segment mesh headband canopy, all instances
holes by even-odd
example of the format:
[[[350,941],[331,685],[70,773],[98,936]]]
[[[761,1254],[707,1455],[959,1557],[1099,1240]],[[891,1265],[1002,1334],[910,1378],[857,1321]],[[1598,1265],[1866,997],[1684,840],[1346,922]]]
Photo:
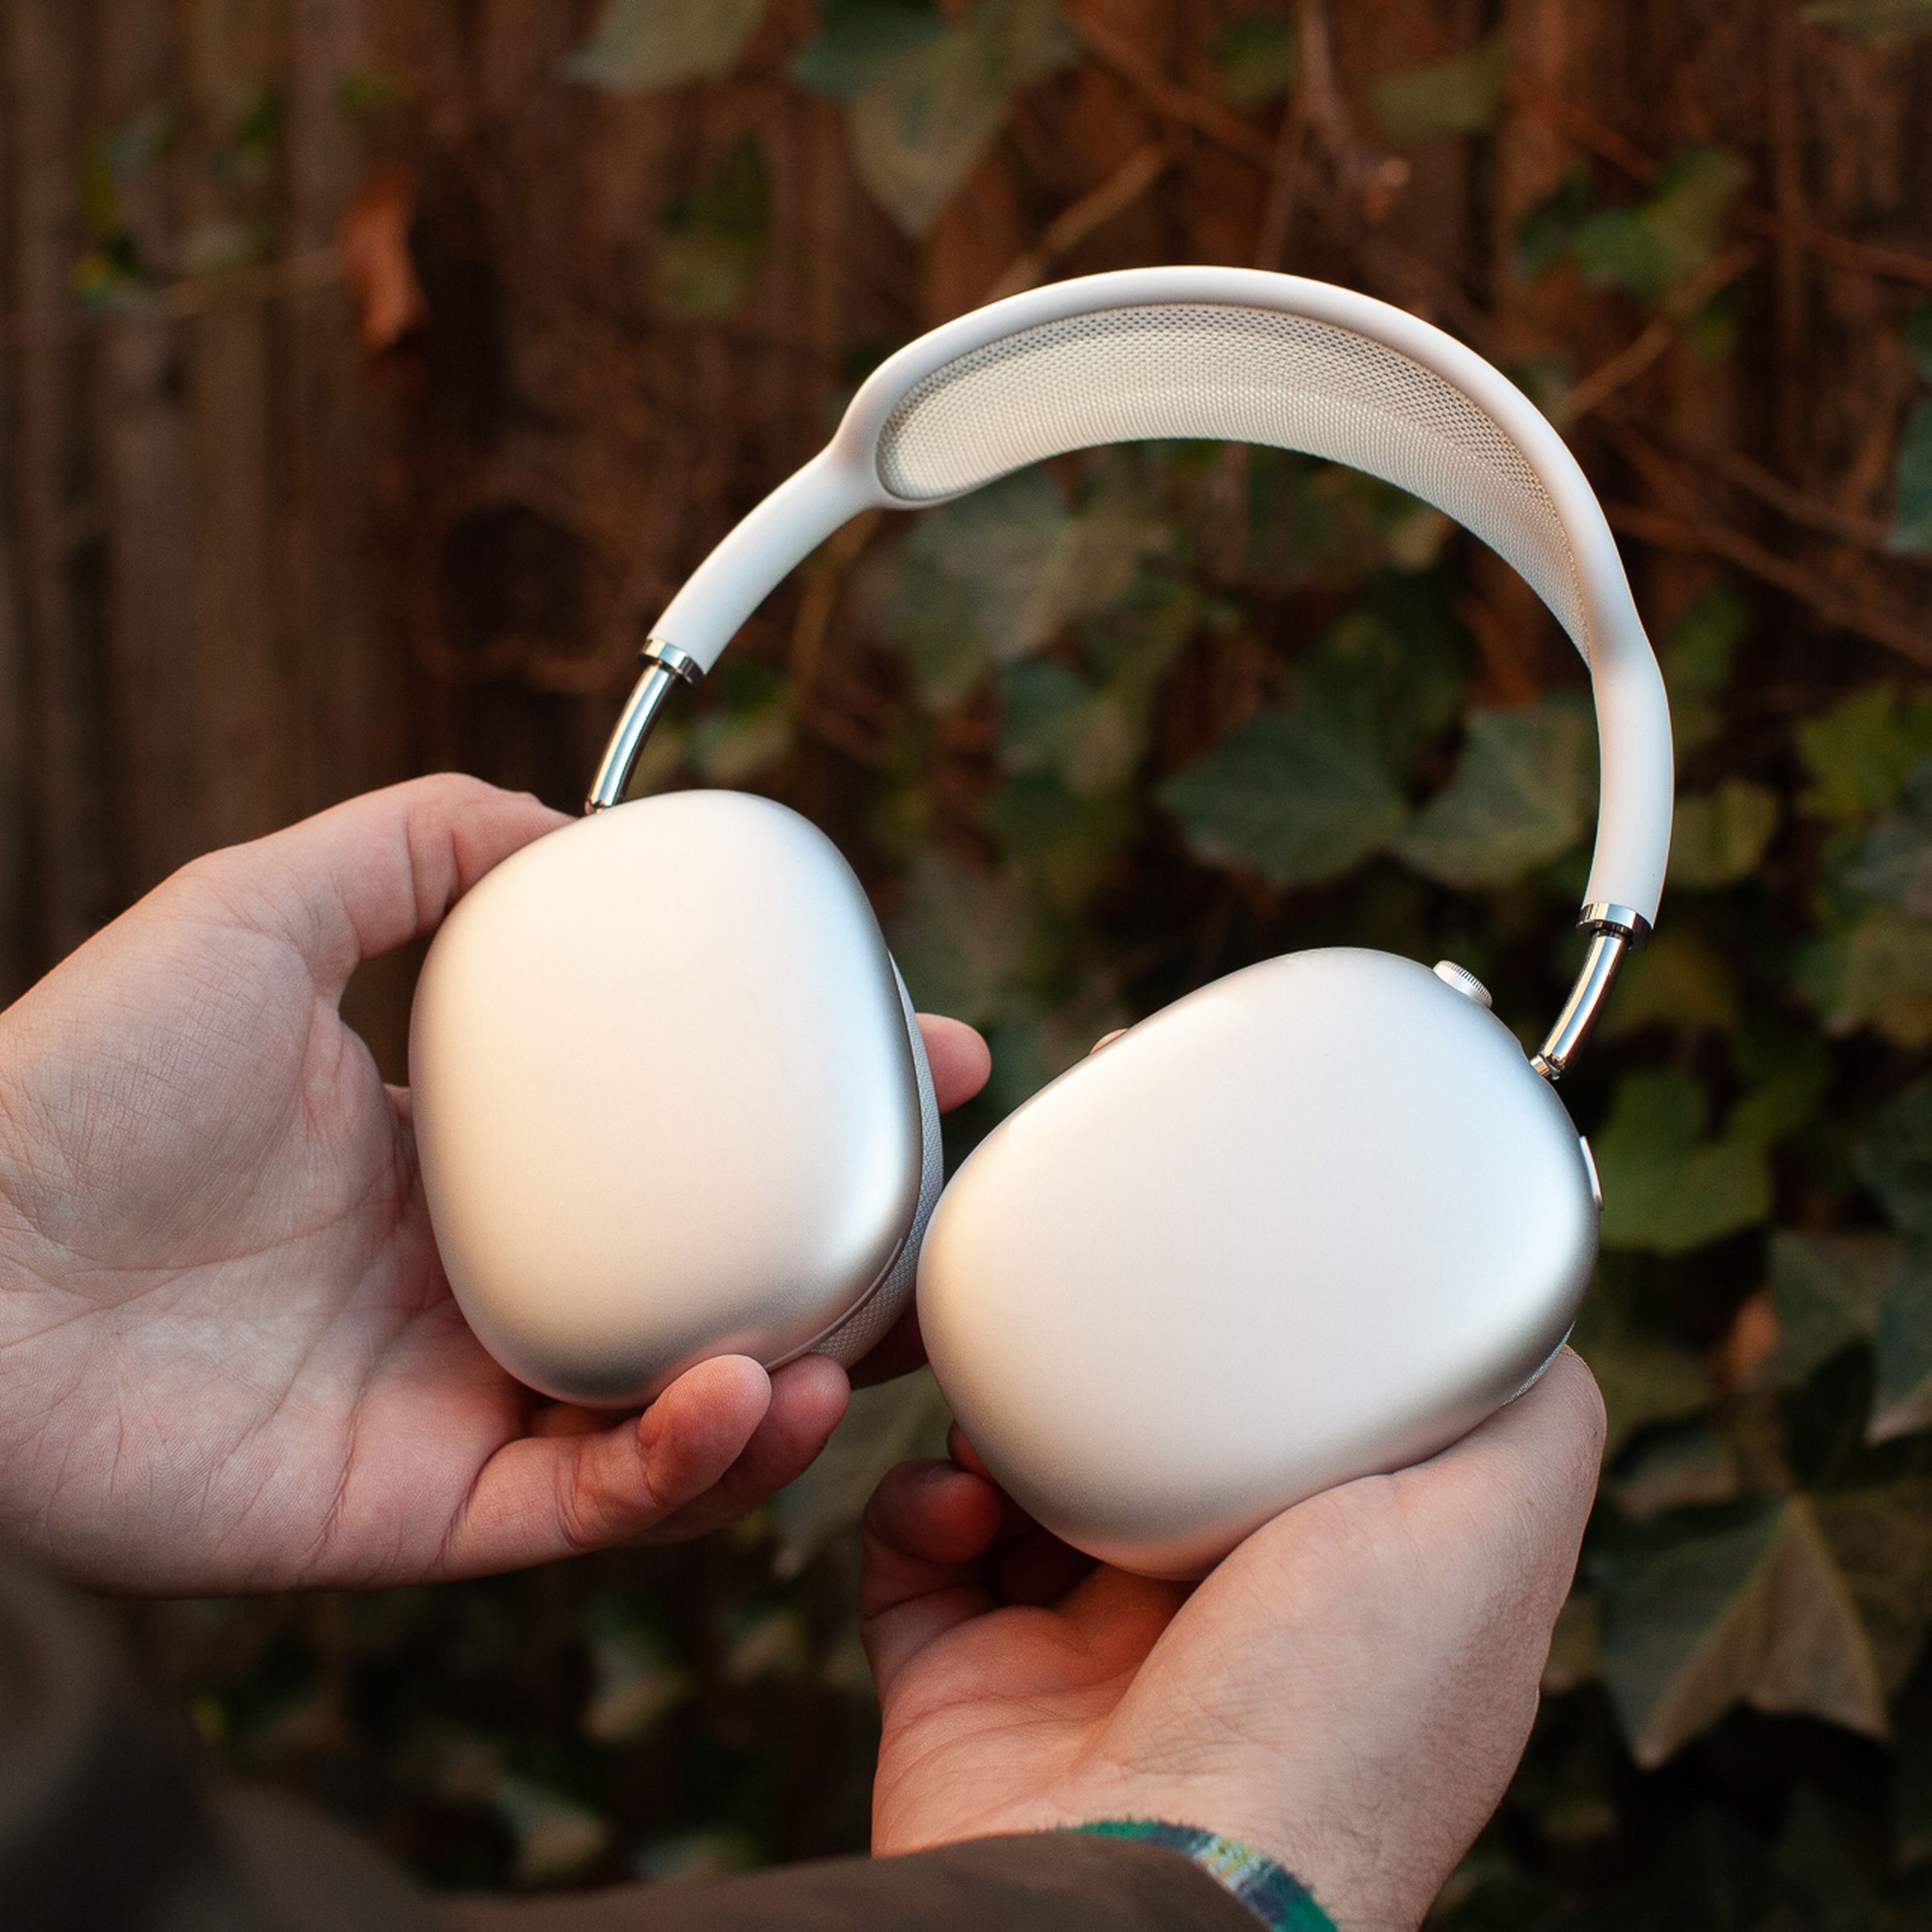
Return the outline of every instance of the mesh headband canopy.
[[[1048,457],[1104,444],[1190,437],[1272,445],[1344,463],[1406,489],[1469,527],[1525,577],[1589,660],[1591,640],[1575,559],[1555,505],[1521,448],[1492,417],[1447,381],[1395,350],[1347,328],[1304,316],[1229,303],[1166,303],[1107,309],[1038,324],[971,350],[925,375],[893,407],[877,440],[878,480],[895,499],[910,505],[950,497]]]
[[[830,445],[774,492],[719,543],[661,614],[646,658],[658,654],[613,739],[592,792],[593,805],[617,800],[668,679],[707,671],[764,596],[833,531],[867,508],[912,509],[957,496],[1031,464],[1082,448],[1141,440],[1199,439],[1270,444],[1351,466],[1406,490],[1468,526],[1517,569],[1561,622],[1591,669],[1600,732],[1602,804],[1586,905],[1653,917],[1668,857],[1673,774],[1668,708],[1661,679],[1601,508],[1561,438],[1524,394],[1492,366],[1430,324],[1373,299],[1316,282],[1252,270],[1173,267],[1118,271],[1043,287],[959,318],[897,352],[860,389]]]

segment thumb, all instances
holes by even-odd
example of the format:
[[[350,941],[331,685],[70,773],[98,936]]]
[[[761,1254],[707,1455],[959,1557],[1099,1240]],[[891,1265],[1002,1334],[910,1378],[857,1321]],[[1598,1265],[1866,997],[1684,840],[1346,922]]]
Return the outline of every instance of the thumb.
[[[465,775],[443,774],[415,779],[348,800],[284,830],[199,860],[189,872],[219,890],[229,907],[252,924],[287,937],[302,952],[324,995],[338,997],[357,964],[433,931],[460,895],[506,857],[570,819],[527,795],[510,793]]]

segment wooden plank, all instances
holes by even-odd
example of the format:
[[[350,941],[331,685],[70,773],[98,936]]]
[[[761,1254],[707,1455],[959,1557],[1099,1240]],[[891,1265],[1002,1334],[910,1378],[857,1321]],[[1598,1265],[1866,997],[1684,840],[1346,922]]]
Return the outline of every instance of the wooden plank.
[[[118,909],[108,800],[114,779],[104,712],[98,535],[101,510],[86,451],[86,347],[75,338],[26,339],[16,347],[9,372],[14,398],[11,448],[1,453],[11,468],[15,613],[28,688],[24,768],[29,774],[32,865],[26,889],[33,962],[43,968],[77,945]],[[13,0],[0,19],[7,37],[9,96],[5,104],[11,167],[8,283],[19,312],[41,315],[68,309],[84,236],[79,196],[85,124],[84,80],[91,49],[92,10],[70,0]]]
[[[199,683],[193,635],[194,486],[183,329],[157,309],[97,325],[90,391],[91,435],[105,506],[101,563],[107,628],[105,700],[114,762],[115,843],[120,890],[131,898],[207,847],[206,793],[220,778],[204,769],[196,729]],[[105,138],[134,151],[113,175],[114,206],[143,270],[158,279],[172,279],[180,256],[180,219],[156,142],[134,137],[180,99],[180,44],[168,14],[146,0],[98,0],[101,25],[91,119]]]
[[[276,539],[284,485],[271,460],[277,369],[267,304],[240,302],[210,307],[186,324],[194,485],[192,621],[199,696],[200,756],[210,775],[206,829],[213,842],[227,844],[261,835],[295,816],[297,790],[290,749],[295,741],[295,686],[289,670],[283,555]],[[274,56],[278,10],[250,0],[191,0],[185,10],[189,131],[181,147],[185,218],[202,230],[237,218],[221,176],[238,126],[259,90],[278,78]]]

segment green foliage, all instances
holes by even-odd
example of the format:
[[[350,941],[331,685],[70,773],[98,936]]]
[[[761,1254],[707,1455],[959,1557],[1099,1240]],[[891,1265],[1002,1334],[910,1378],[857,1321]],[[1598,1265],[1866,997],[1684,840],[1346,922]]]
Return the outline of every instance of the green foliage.
[[[1678,890],[1704,890],[1732,885],[1754,873],[1777,829],[1781,811],[1777,794],[1769,787],[1744,779],[1729,778],[1708,793],[1679,797],[1673,832],[1669,883]]]
[[[1897,800],[1912,769],[1932,754],[1932,693],[1905,693],[1889,680],[1864,687],[1797,725],[1794,738],[1800,762],[1812,782],[1802,802],[1811,814],[1837,824],[1851,825],[1888,809]]]
[[[1290,22],[1270,14],[1249,14],[1236,16],[1223,29],[1216,44],[1214,60],[1222,92],[1232,105],[1245,109],[1259,109],[1287,92],[1294,83],[1298,67],[1298,43]]]
[[[1181,823],[1194,851],[1210,864],[1253,869],[1278,889],[1318,884],[1341,876],[1388,844],[1406,817],[1402,797],[1372,753],[1338,720],[1318,711],[1260,715],[1227,738],[1212,754],[1169,780],[1159,796]]]
[[[1662,1026],[1685,1034],[1708,1034],[1727,1038],[1740,1030],[1742,1011],[1736,973],[1725,957],[1707,942],[1679,927],[1666,927],[1622,972],[1615,1001],[1600,1024],[1607,1039]]]
[[[1813,0],[1804,8],[1804,18],[1812,24],[1843,28],[1867,40],[1884,45],[1916,39],[1932,33],[1932,0]]]
[[[890,570],[875,569],[868,588],[871,625],[905,657],[922,700],[936,712],[956,709],[990,667],[1032,655],[1067,624],[1104,610],[1125,593],[1142,562],[1167,547],[1170,535],[1157,509],[1132,475],[1117,469],[1092,502],[1071,507],[1046,473],[1036,469],[1020,473],[922,518]]]
[[[1889,547],[1902,555],[1932,553],[1932,398],[1922,398],[1913,410],[1904,430],[1896,470],[1896,502]],[[1921,306],[1908,326],[1908,336],[1921,377],[1932,383],[1932,306]],[[1928,8],[1925,19],[1932,26],[1932,8]]]
[[[763,153],[754,139],[748,138],[737,147],[719,169],[672,204],[658,226],[656,246],[656,278],[659,306],[669,315],[693,320],[730,314],[747,299],[767,254],[770,235],[770,192]]]
[[[825,38],[800,55],[793,72],[801,83],[846,103],[855,167],[867,186],[907,233],[924,234],[1001,130],[1016,93],[1071,62],[1077,46],[1055,0],[980,0],[963,20],[951,23],[927,0],[836,0],[827,8]]]
[[[1375,93],[1376,109],[1385,129],[1396,141],[1413,142],[1441,136],[1471,135],[1486,132],[1492,126],[1501,107],[1509,68],[1509,45],[1506,34],[1498,31],[1466,53],[1394,75],[1379,84]]]
[[[1861,1175],[1897,1226],[1916,1236],[1932,1235],[1932,1078],[1909,1087],[1873,1118],[1860,1147],[1858,1162]]]
[[[1624,290],[1651,303],[1661,302],[1696,275],[1715,255],[1725,221],[1749,177],[1749,169],[1737,156],[1707,147],[1688,151],[1670,159],[1650,196],[1634,208],[1608,210],[1590,217],[1577,226],[1571,245],[1579,267],[1590,282]]]
[[[1470,719],[1466,749],[1453,783],[1426,806],[1402,836],[1397,848],[1407,862],[1431,878],[1459,887],[1507,883],[1563,855],[1578,842],[1591,807],[1594,787],[1593,729],[1586,708],[1564,698],[1517,709],[1475,712]]]
[[[614,93],[644,93],[726,73],[732,68],[766,18],[770,0],[607,0],[593,36],[562,62],[559,72],[568,79]]]
[[[1897,1046],[1914,1050],[1932,1044],[1932,924],[1881,906],[1861,911],[1802,949],[1798,963],[1797,980],[1831,1033],[1841,1035],[1869,1028]]]
[[[1923,1629],[1923,1601],[1932,1584],[1932,1480],[1913,1476],[1869,1487],[1755,1500],[1708,1512],[1689,1512],[1606,1548],[1592,1569],[1603,1601],[1601,1662],[1604,1678],[1638,1763],[1659,1765],[1739,1702],[1768,1712],[1811,1715],[1873,1736],[1889,1733],[1888,1703],[1909,1674]]]
[[[1518,227],[1516,240],[1517,265],[1521,274],[1534,281],[1548,275],[1571,254],[1578,232],[1589,215],[1594,196],[1594,179],[1587,163],[1570,168],[1554,191],[1526,211]]]
[[[1667,1071],[1632,1073],[1620,1082],[1608,1122],[1593,1139],[1605,1195],[1601,1236],[1605,1247],[1641,1249],[1669,1254],[1688,1253],[1768,1218],[1772,1198],[1767,1152],[1757,1137],[1736,1129],[1717,1138],[1707,1134],[1708,1103],[1704,1088],[1688,1075]]]

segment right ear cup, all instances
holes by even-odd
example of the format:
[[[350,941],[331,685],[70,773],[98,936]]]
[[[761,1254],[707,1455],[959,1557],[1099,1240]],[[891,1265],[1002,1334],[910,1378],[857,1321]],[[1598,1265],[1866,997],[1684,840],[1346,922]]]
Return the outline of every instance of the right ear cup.
[[[912,1001],[894,961],[894,968],[918,1084],[923,1141],[920,1187],[913,1220],[898,1254],[874,1289],[848,1317],[815,1344],[812,1350],[849,1368],[881,1340],[910,1302],[915,1286],[919,1260],[927,1228],[941,1193],[944,1178],[942,1133],[933,1079]]]

